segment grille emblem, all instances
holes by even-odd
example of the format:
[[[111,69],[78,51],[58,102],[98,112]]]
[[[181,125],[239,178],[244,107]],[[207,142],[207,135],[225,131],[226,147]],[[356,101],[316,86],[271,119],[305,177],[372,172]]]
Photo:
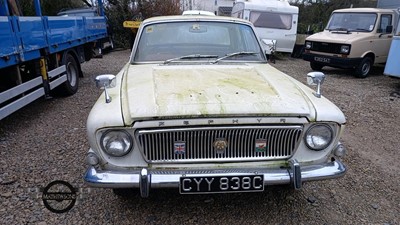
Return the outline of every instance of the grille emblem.
[[[224,153],[227,147],[228,147],[228,143],[224,138],[220,138],[215,141],[214,140],[213,146],[217,153],[219,154]]]
[[[186,143],[182,141],[178,141],[174,142],[174,153],[177,154],[185,154],[186,150]]]
[[[256,139],[255,142],[255,152],[266,152],[267,148],[267,146],[266,139]]]

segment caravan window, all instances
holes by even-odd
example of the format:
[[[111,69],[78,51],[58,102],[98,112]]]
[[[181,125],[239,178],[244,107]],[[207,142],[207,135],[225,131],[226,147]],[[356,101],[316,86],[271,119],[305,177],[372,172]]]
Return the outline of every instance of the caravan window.
[[[266,12],[256,11],[252,11],[250,14],[250,20],[254,25],[256,27],[266,28],[283,29],[289,30],[291,29],[292,21],[292,15],[290,14],[276,13]]]

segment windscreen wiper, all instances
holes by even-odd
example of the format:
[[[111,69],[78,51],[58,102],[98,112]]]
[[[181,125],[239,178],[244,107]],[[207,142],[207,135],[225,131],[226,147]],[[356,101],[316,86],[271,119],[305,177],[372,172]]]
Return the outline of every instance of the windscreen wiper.
[[[210,58],[218,58],[218,55],[208,55],[194,54],[190,54],[192,55],[187,55],[174,58],[165,60],[163,63],[163,64],[167,64],[174,61],[178,60],[187,59],[193,59]]]
[[[239,52],[236,52],[228,54],[226,54],[226,55],[219,58],[214,61],[213,64],[214,64],[224,59],[236,56],[245,55],[251,55],[260,54],[257,52],[250,52],[243,51]]]

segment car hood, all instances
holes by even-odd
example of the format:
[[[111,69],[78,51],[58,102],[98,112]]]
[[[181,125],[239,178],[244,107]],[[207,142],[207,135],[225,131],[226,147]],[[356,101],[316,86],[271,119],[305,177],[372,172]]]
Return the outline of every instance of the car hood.
[[[126,122],[141,118],[172,118],[199,117],[255,115],[260,116],[304,116],[312,120],[315,119],[315,108],[298,83],[293,79],[272,67],[266,64],[218,65],[156,65],[131,65],[126,68],[122,89],[122,106]]]
[[[371,38],[371,33],[365,32],[351,32],[347,33],[343,32],[337,32],[325,30],[325,31],[314,34],[308,37],[306,40],[311,41],[325,42],[336,43],[350,44],[353,42],[361,40],[367,38]]]

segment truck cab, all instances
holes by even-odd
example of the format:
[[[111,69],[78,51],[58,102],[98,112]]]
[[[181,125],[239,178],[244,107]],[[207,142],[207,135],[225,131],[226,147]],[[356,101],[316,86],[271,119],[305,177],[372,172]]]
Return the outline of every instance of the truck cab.
[[[398,30],[399,11],[391,9],[363,8],[351,8],[347,9],[334,10],[324,31],[310,36],[306,39],[305,46],[305,52],[303,55],[303,59],[310,62],[311,69],[319,71],[325,66],[347,69],[353,69],[356,77],[363,78],[367,77],[374,63],[386,63],[390,46],[393,36]]]

